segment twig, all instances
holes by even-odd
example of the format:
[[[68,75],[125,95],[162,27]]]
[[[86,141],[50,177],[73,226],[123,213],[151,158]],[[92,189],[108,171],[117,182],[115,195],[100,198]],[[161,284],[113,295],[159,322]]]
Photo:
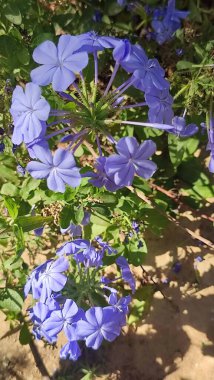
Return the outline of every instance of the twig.
[[[49,379],[51,379],[51,377],[46,367],[38,350],[32,338],[29,343],[30,348],[34,358],[36,365],[38,368],[42,376],[44,376],[48,378]]]

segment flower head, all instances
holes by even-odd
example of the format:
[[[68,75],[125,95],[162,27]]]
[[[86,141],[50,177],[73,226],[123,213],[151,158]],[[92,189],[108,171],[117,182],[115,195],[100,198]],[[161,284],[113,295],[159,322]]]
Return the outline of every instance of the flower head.
[[[88,62],[88,56],[86,52],[76,52],[79,48],[80,41],[79,37],[67,35],[62,35],[59,39],[57,47],[52,41],[46,41],[41,44],[34,50],[33,55],[33,60],[42,65],[37,68],[31,71],[31,78],[33,82],[43,86],[47,85],[51,83],[55,91],[64,91],[73,83],[76,78],[75,73],[79,73],[83,68],[87,66]]]
[[[133,181],[135,173],[141,177],[148,179],[153,175],[157,168],[156,164],[148,159],[155,152],[156,148],[156,144],[150,140],[146,140],[140,145],[134,137],[124,137],[119,140],[116,146],[118,153],[111,156],[106,159],[105,169],[107,174],[112,178],[116,185],[122,187],[131,185]]]
[[[118,40],[114,37],[100,36],[95,32],[91,31],[93,32],[89,32],[79,35],[78,38],[79,42],[79,46],[78,51],[86,51],[87,53],[91,53],[104,50],[106,48],[114,48],[115,44]]]
[[[168,90],[160,90],[152,88],[149,92],[145,94],[145,98],[147,105],[148,103],[149,109],[148,115],[149,117],[149,121],[155,123],[159,123],[170,124],[172,120],[174,114],[172,108],[173,99]]]
[[[53,157],[50,150],[46,150],[42,147],[38,145],[34,151],[36,158],[42,162],[36,161],[32,161],[27,164],[26,170],[30,173],[32,177],[39,179],[46,178],[47,180],[47,185],[50,190],[61,192],[65,192],[65,184],[75,187],[79,186],[81,181],[81,176],[79,170],[76,166],[75,161],[73,155],[69,151],[64,149],[58,148]]]
[[[180,117],[176,116],[172,119],[172,125],[175,127],[169,132],[179,136],[180,137],[189,137],[197,133],[198,131],[198,127],[194,124],[192,124],[186,125],[186,122],[184,117]]]
[[[96,173],[92,172],[87,173],[89,174],[92,179],[89,180],[90,183],[99,188],[105,186],[106,189],[113,192],[119,189],[121,187],[117,185],[116,185],[114,181],[112,176],[107,175],[105,168],[107,158],[103,156],[97,157],[95,165]]]
[[[46,100],[41,96],[41,89],[37,84],[33,83],[26,83],[25,90],[20,86],[16,86],[12,98],[12,104],[10,110],[11,115],[12,113],[14,124],[14,129],[12,139],[12,143],[19,145],[24,141],[25,143],[29,143],[38,137],[41,133],[45,131],[45,125],[46,124],[42,123],[48,119],[50,110],[50,106]]]
[[[91,347],[95,350],[99,348],[104,338],[105,340],[112,342],[120,333],[121,327],[117,316],[114,312],[114,309],[110,307],[103,307],[105,308],[97,307],[93,307],[86,311],[85,316],[85,320],[81,320],[77,322],[77,335],[79,339],[84,339],[87,347]]]
[[[119,256],[116,260],[117,265],[121,268],[122,276],[122,277],[130,286],[132,290],[132,293],[134,293],[136,288],[135,280],[132,274],[128,263],[125,257]]]

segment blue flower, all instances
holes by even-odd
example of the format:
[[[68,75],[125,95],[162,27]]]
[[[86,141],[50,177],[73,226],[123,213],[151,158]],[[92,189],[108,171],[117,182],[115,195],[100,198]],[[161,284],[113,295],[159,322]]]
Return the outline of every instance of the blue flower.
[[[91,215],[88,211],[84,212],[84,216],[81,222],[81,225],[70,224],[67,228],[63,229],[64,228],[60,228],[61,233],[64,234],[69,232],[73,237],[81,236],[82,234],[82,226],[84,226],[90,223],[90,219]]]
[[[128,56],[129,58],[130,52],[131,54],[132,45],[128,39],[123,39],[125,40],[119,40],[115,47],[113,51],[113,57],[115,61],[119,63],[124,61]]]
[[[151,155],[155,153],[156,148],[156,144],[150,140],[146,140],[140,145],[134,137],[123,137],[117,142],[116,147],[118,153],[111,156],[106,159],[105,169],[107,174],[112,177],[116,185],[122,187],[131,185],[136,174],[143,178],[148,179],[153,175],[157,168],[156,164],[148,159]]]
[[[57,337],[55,336],[50,337],[47,333],[44,328],[44,323],[49,316],[50,316],[51,312],[47,305],[41,302],[37,302],[30,312],[30,317],[34,324],[32,333],[35,335],[36,339],[41,339],[43,336],[49,343],[53,343],[56,342]]]
[[[3,153],[5,149],[5,144],[2,142],[0,142],[0,153]]]
[[[161,67],[156,59],[148,59],[144,50],[140,45],[133,45],[129,53],[130,54],[126,54],[124,59],[120,63],[123,68],[128,72],[133,73],[133,86],[143,91],[148,92],[154,87],[160,90],[167,89],[169,88],[169,82],[164,79],[165,72]]]
[[[61,348],[60,353],[60,358],[65,360],[68,359],[75,361],[80,357],[81,353],[80,347],[79,346],[77,342],[78,341],[70,341],[67,343]]]
[[[104,252],[100,250],[96,250],[93,246],[90,241],[83,239],[76,239],[74,240],[66,243],[56,251],[57,255],[61,256],[65,254],[68,255],[73,255],[73,257],[78,264],[79,264],[83,263],[85,267],[98,267],[102,265],[102,261]]]
[[[26,171],[24,167],[23,167],[19,164],[18,164],[16,169],[18,173],[22,175],[23,176],[24,176]]]
[[[132,293],[134,293],[136,289],[136,285],[135,280],[132,274],[128,263],[125,257],[119,256],[116,260],[117,265],[121,268],[122,276],[122,277],[130,286],[132,290]]]
[[[104,50],[106,48],[114,48],[118,40],[114,37],[100,36],[95,32],[91,31],[93,32],[89,32],[79,35],[78,38],[78,51],[86,51],[87,53],[91,53]]]
[[[41,44],[34,50],[33,54],[33,58],[35,62],[41,64],[41,66],[31,71],[31,78],[33,82],[43,86],[47,85],[51,83],[55,91],[64,91],[74,82],[76,78],[75,73],[79,73],[82,69],[86,67],[88,63],[88,56],[86,52],[76,52],[79,48],[80,41],[78,36],[63,35],[59,39],[57,47],[55,45],[52,41],[46,41]]]
[[[70,299],[66,299],[62,309],[52,311],[50,315],[43,324],[43,328],[50,337],[52,337],[57,336],[63,329],[67,337],[71,337],[72,334],[73,339],[69,339],[71,340],[75,340],[75,329],[72,324],[78,320],[79,319],[79,315],[78,314],[79,310],[77,305],[74,301]]]
[[[127,4],[127,0],[117,0],[117,3],[122,7],[123,7]]]
[[[33,298],[36,299],[40,298],[40,302],[45,302],[47,298],[51,296],[52,292],[58,292],[62,290],[65,285],[67,278],[62,272],[66,271],[69,266],[68,260],[63,257],[58,258],[60,259],[54,260],[49,260],[44,264],[36,268],[32,273],[25,286],[24,292],[26,296],[32,290]]]
[[[180,117],[176,116],[172,119],[172,125],[175,127],[169,131],[169,132],[174,134],[180,137],[189,137],[193,135],[198,132],[198,127],[194,124],[192,124],[186,125],[186,122],[184,117]]]
[[[115,313],[113,308],[109,307],[103,307],[105,308],[97,307],[93,307],[86,311],[85,316],[85,320],[81,320],[77,322],[77,328],[76,328],[78,339],[84,339],[87,347],[90,347],[96,350],[99,348],[103,340],[104,339],[111,342],[116,339],[116,338],[120,333],[121,327]]]
[[[105,166],[107,158],[103,156],[96,158],[95,169],[96,169],[96,173],[92,172],[87,173],[87,176],[90,176],[92,179],[89,180],[90,183],[99,188],[105,186],[106,189],[113,192],[119,189],[121,187],[114,183],[112,176],[107,175],[105,168]]]
[[[158,14],[154,12],[153,17],[152,26],[155,32],[155,38],[157,42],[161,45],[162,44],[168,40],[170,40],[173,35],[177,29],[181,28],[181,19],[185,19],[188,16],[189,12],[187,11],[180,11],[175,9],[175,0],[169,0],[168,5],[166,9],[163,8],[161,13]],[[161,18],[163,19],[158,19]]]
[[[95,10],[94,14],[93,14],[92,18],[94,22],[98,22],[98,23],[102,21],[103,14],[98,10]]]
[[[116,313],[118,313],[118,319],[120,322],[121,327],[126,325],[126,316],[129,310],[129,305],[131,301],[131,296],[129,295],[125,297],[123,297],[118,300],[117,295],[116,293],[111,293],[109,297],[108,302],[110,305],[114,307]]]
[[[47,179],[47,185],[50,190],[61,192],[63,193],[65,190],[65,184],[75,187],[79,186],[81,181],[81,176],[79,170],[76,166],[75,161],[73,155],[69,151],[64,149],[58,148],[53,157],[50,150],[46,150],[38,145],[36,146],[36,150],[34,146],[34,153],[36,154],[36,158],[42,162],[32,161],[28,163],[26,169],[31,175],[34,178],[40,179],[45,178]]]
[[[36,84],[32,83],[27,83],[25,87],[25,92],[21,86],[16,86],[12,98],[12,104],[9,112],[13,115],[14,129],[12,138],[12,142],[17,145],[21,144],[22,142],[29,143],[35,139],[44,131],[45,125],[46,124],[42,123],[48,119],[50,110],[50,106],[46,100],[41,96],[41,91],[40,87]]]
[[[102,248],[104,253],[106,250],[107,252],[107,253],[111,255],[113,253],[115,253],[116,255],[117,251],[117,250],[111,247],[107,242],[103,241],[101,237],[100,236],[96,236],[98,237],[95,237],[95,239],[99,244]]]
[[[172,109],[173,99],[168,90],[159,90],[152,88],[145,96],[145,100],[149,107],[149,111],[148,115],[149,117],[149,121],[155,123],[159,123],[170,124],[172,120],[174,114]]]

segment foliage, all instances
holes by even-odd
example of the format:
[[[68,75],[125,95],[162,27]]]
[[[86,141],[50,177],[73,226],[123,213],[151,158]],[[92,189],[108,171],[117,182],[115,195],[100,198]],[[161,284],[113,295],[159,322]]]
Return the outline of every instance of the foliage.
[[[214,40],[207,41],[207,36],[214,33],[213,19],[214,14],[212,9],[198,1],[197,7],[194,1],[177,1],[177,9],[189,9],[190,15],[184,22],[182,28],[177,30],[172,39],[160,46],[153,40],[147,39],[147,34],[151,32],[151,17],[145,10],[146,5],[155,7],[160,4],[156,0],[138,1],[132,9],[121,6],[115,0],[56,2],[29,0],[0,0],[1,13],[0,27],[0,144],[5,144],[0,156],[0,206],[1,210],[0,227],[0,308],[11,321],[21,321],[20,344],[27,344],[31,338],[22,314],[24,298],[23,288],[32,267],[41,263],[39,252],[44,252],[48,259],[52,257],[58,243],[69,239],[69,234],[61,235],[62,229],[67,229],[70,225],[81,226],[82,239],[92,240],[99,235],[116,249],[119,255],[124,255],[130,264],[137,267],[143,265],[147,254],[154,254],[147,251],[146,240],[147,233],[151,232],[160,238],[172,218],[179,218],[176,199],[167,195],[173,188],[182,199],[183,203],[196,210],[204,205],[207,198],[214,198],[214,186],[211,175],[207,169],[206,155],[207,136],[202,127],[196,135],[183,140],[174,134],[166,134],[161,130],[124,124],[112,126],[112,134],[115,138],[133,136],[139,140],[152,139],[157,145],[157,153],[153,158],[159,169],[152,179],[148,180],[136,176],[131,188],[125,187],[113,192],[93,186],[84,178],[77,188],[67,187],[64,193],[50,191],[44,180],[36,180],[26,173],[17,172],[17,164],[24,168],[30,160],[22,145],[17,147],[11,143],[12,119],[9,111],[13,89],[17,83],[22,86],[30,80],[29,72],[36,67],[32,57],[33,49],[45,40],[57,42],[58,36],[67,33],[74,35],[94,30],[100,34],[126,38],[143,46],[149,57],[156,57],[165,70],[171,86],[171,93],[174,99],[173,109],[180,117],[184,112],[188,121],[199,125],[204,122],[208,129],[211,124],[213,101],[213,64]],[[154,284],[150,284],[147,288],[138,289],[134,296],[128,321],[129,325],[138,323],[149,309],[154,291]],[[93,158],[89,147],[82,145],[75,151],[75,159],[82,163],[84,172],[90,169]],[[70,105],[64,106],[62,100],[49,87],[44,90],[43,94],[53,109],[75,110]],[[99,74],[104,84],[109,77],[109,69],[113,67],[112,57],[108,53],[99,59]],[[121,119],[147,121],[147,111],[137,108],[123,109]],[[127,93],[134,103],[142,102],[142,96],[137,88],[130,88]],[[84,74],[89,89],[93,78],[93,62],[91,59]],[[127,74],[119,69],[115,82],[115,88],[127,79]],[[105,257],[104,264],[109,265],[115,263],[111,255]],[[90,214],[90,222],[84,225],[82,221],[86,212]],[[85,371],[84,379],[93,378],[93,371]]]

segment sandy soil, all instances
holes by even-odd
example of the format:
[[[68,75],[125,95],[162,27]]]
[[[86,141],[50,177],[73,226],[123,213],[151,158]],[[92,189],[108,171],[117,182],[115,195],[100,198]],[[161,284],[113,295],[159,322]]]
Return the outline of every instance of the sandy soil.
[[[112,344],[107,344],[97,352],[89,352],[84,356],[84,361],[81,365],[85,368],[89,365],[94,365],[97,369],[94,379],[99,380],[107,379],[112,380],[120,379],[127,380],[214,380],[214,257],[212,249],[200,244],[175,226],[170,225],[162,239],[149,234],[146,240],[148,244],[149,253],[145,268],[150,274],[154,274],[154,278],[166,278],[170,279],[170,285],[162,285],[165,300],[159,291],[155,292],[151,307],[149,312],[136,329],[129,329]],[[0,359],[0,380],[34,380],[47,379],[47,373],[39,360],[38,351],[49,374],[53,379],[64,380],[72,379],[76,380],[81,377],[77,371],[79,365],[67,362],[60,362],[58,358],[58,349],[46,348],[43,342],[36,342],[32,347],[19,345],[18,332],[9,335],[9,324],[1,313],[0,324],[0,338],[1,342]],[[199,221],[194,219],[186,212],[181,224],[191,226],[191,229],[212,240],[213,228],[211,221]],[[181,270],[177,274],[172,271],[172,264],[178,260],[182,264]],[[197,264],[197,274],[194,268],[194,259],[200,255],[204,260]],[[140,268],[136,273],[137,277],[142,277],[142,272]],[[38,360],[38,368],[35,362],[34,355]]]

